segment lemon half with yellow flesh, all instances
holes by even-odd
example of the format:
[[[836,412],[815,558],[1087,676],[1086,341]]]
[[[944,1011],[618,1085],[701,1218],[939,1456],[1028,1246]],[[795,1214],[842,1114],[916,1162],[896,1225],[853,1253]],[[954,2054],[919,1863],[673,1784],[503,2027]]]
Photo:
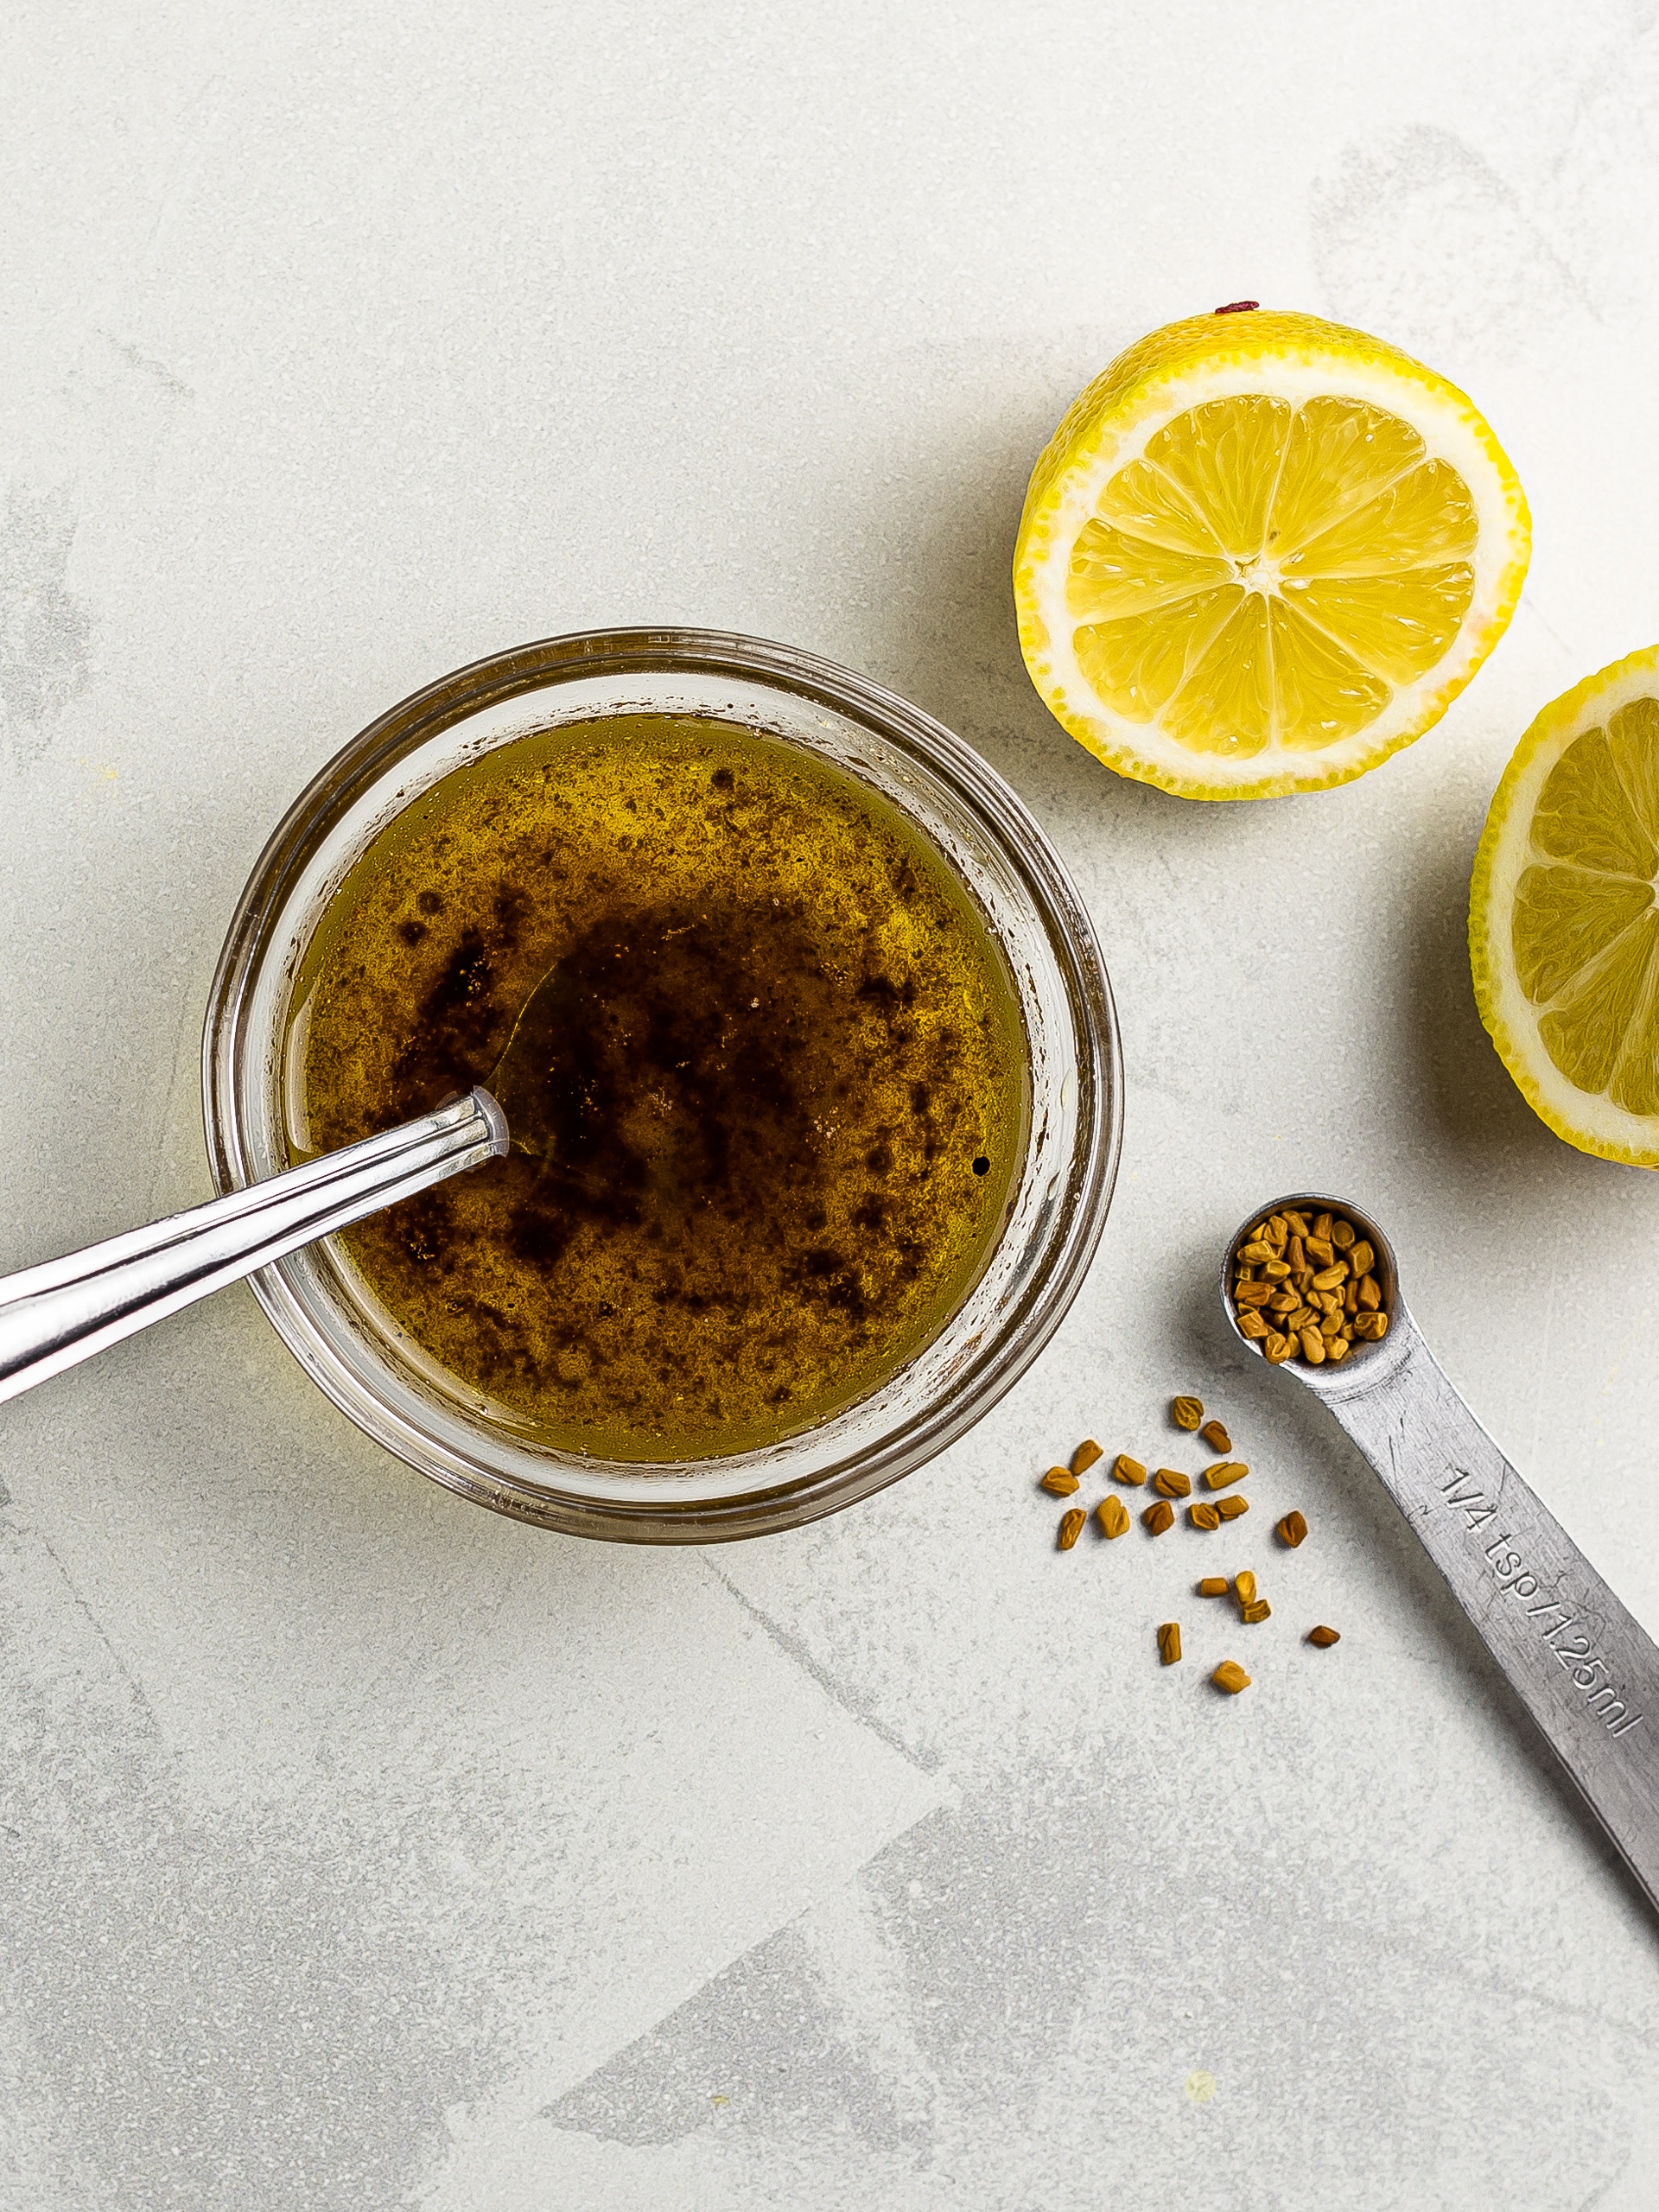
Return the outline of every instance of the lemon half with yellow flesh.
[[[1036,689],[1069,732],[1115,770],[1182,795],[1217,800],[1323,789],[1360,775],[1425,732],[1468,682],[1509,624],[1530,552],[1529,513],[1516,474],[1481,415],[1455,386],[1381,340],[1304,315],[1256,310],[1198,316],[1166,327],[1121,355],[1075,402],[1033,472],[1015,550],[1014,588],[1021,647]]]
[[[1482,1018],[1510,1071],[1534,1109],[1558,1135],[1584,1151],[1635,1164],[1659,1166],[1659,645],[1604,669],[1543,710],[1523,736],[1495,793],[1477,855],[1471,894],[1470,938],[1473,981]]]

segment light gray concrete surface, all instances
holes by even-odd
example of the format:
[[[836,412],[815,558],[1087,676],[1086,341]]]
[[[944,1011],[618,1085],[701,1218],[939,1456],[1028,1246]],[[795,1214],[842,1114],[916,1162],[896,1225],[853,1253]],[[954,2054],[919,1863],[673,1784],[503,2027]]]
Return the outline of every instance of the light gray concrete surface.
[[[19,1266],[207,1194],[195,1065],[205,992],[231,905],[277,815],[330,753],[410,689],[489,650],[585,625],[656,620],[750,630],[844,659],[938,713],[1008,775],[1057,840],[1096,914],[1121,1002],[1130,1089],[1125,1164],[1101,1257],[1058,1343],[976,1433],[879,1500],[788,1539],[676,1555],[587,1546],[493,1521],[378,1453],[315,1394],[238,1290],[14,1404],[1,1415],[0,2203],[15,2212],[422,2206],[430,2212],[1643,2212],[1659,2201],[1659,1935],[1373,1483],[1317,1408],[1229,1349],[1209,1287],[1217,1242],[1253,1198],[1305,1180],[1353,1189],[1394,1231],[1418,1317],[1466,1396],[1651,1630],[1659,1630],[1659,1187],[1559,1144],[1513,1091],[1476,1020],[1463,938],[1470,857],[1497,772],[1535,709],[1580,677],[1657,636],[1659,39],[1652,0],[1240,7],[1213,1],[536,6],[22,0],[0,29],[0,1264]],[[1020,670],[1006,573],[1027,471],[1068,400],[1122,344],[1169,318],[1245,294],[1357,322],[1415,350],[1477,396],[1521,469],[1536,522],[1532,577],[1509,638],[1440,728],[1378,774],[1325,797],[1206,810],[1114,779],[1047,719]],[[1084,1433],[1154,1458],[1173,1388],[1213,1401],[1258,1471],[1248,1543],[1276,1610],[1248,1647],[1256,1689],[1223,1704],[1202,1675],[1237,1639],[1187,1595],[1196,1553],[1135,1540],[1058,1557],[1036,1474]],[[1314,1533],[1294,1559],[1270,1554],[1266,1524],[1296,1503]],[[1160,1671],[1151,1631],[1184,1617],[1190,1662]],[[1297,1640],[1320,1617],[1344,1632],[1325,1656]],[[1255,894],[1300,921],[1275,944]]]

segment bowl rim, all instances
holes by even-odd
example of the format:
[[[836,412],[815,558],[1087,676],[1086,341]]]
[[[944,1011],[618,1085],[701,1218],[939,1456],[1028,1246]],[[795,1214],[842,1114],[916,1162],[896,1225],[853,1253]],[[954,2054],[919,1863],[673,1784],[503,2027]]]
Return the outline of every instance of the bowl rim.
[[[996,771],[944,725],[873,680],[792,647],[726,631],[654,626],[565,633],[485,656],[416,690],[376,717],[321,766],[288,808],[260,852],[233,911],[208,995],[201,1050],[203,1117],[211,1174],[221,1195],[252,1179],[238,1089],[251,991],[275,920],[338,817],[442,730],[491,706],[588,676],[696,674],[759,681],[817,704],[918,757],[978,817],[1032,897],[1053,951],[1077,1033],[1079,1143],[1066,1167],[1067,1198],[1046,1258],[1024,1288],[988,1360],[951,1393],[854,1455],[782,1491],[761,1483],[726,1499],[652,1504],[536,1495],[481,1463],[463,1470],[433,1464],[439,1447],[387,1405],[335,1358],[276,1262],[248,1278],[256,1297],[280,1338],[331,1401],[372,1439],[423,1474],[497,1511],[568,1533],[643,1542],[710,1542],[767,1533],[821,1517],[901,1478],[972,1427],[1020,1378],[1052,1338],[1081,1287],[1104,1227],[1120,1160],[1124,1120],[1121,1037],[1109,979],[1090,918],[1058,853],[1020,799]]]

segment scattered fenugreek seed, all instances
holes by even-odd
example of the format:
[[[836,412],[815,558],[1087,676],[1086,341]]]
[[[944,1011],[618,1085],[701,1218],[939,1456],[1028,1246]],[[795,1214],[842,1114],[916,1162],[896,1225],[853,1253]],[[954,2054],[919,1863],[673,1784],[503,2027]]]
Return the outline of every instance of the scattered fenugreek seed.
[[[1217,1687],[1230,1694],[1236,1695],[1244,1688],[1250,1686],[1251,1679],[1236,1662],[1228,1660],[1223,1662],[1213,1670],[1210,1679]]]
[[[1255,1574],[1251,1570],[1241,1570],[1235,1575],[1233,1582],[1234,1592],[1241,1606],[1255,1602],[1257,1593],[1257,1583]]]
[[[1242,1495],[1235,1494],[1217,1500],[1213,1508],[1221,1521],[1228,1521],[1242,1516],[1249,1510],[1249,1501]]]
[[[1179,1395],[1173,1401],[1171,1409],[1172,1417],[1176,1426],[1186,1431],[1196,1430],[1203,1416],[1202,1402],[1195,1396]]]
[[[1285,1546],[1291,1548],[1298,1548],[1305,1541],[1308,1532],[1305,1518],[1299,1510],[1294,1510],[1285,1516],[1276,1526],[1275,1533]]]
[[[1079,1444],[1072,1454],[1069,1464],[1071,1471],[1077,1476],[1081,1476],[1091,1467],[1103,1456],[1102,1447],[1090,1438]]]
[[[1227,1595],[1229,1586],[1225,1577],[1203,1577],[1197,1585],[1198,1593],[1206,1598]]]
[[[1103,1536],[1109,1539],[1117,1538],[1127,1531],[1130,1524],[1128,1513],[1120,1499],[1109,1494],[1096,1509],[1096,1516]]]
[[[1190,1495],[1192,1486],[1190,1478],[1181,1471],[1168,1468],[1159,1468],[1152,1478],[1152,1487],[1166,1498],[1184,1498]]]
[[[1084,1509],[1072,1509],[1064,1515],[1059,1525],[1058,1548],[1064,1551],[1074,1548],[1087,1517]]]
[[[1178,1623],[1171,1622],[1160,1625],[1157,1631],[1157,1641],[1162,1663],[1166,1666],[1179,1662],[1182,1656],[1180,1630]]]
[[[1174,1517],[1173,1509],[1167,1501],[1160,1498],[1145,1510],[1141,1516],[1143,1526],[1154,1536],[1163,1534],[1173,1525]]]
[[[1202,1439],[1216,1452],[1224,1455],[1230,1453],[1232,1447],[1230,1437],[1225,1427],[1219,1420],[1213,1419],[1204,1425],[1199,1433]]]
[[[1334,1645],[1340,1640],[1339,1632],[1326,1625],[1322,1624],[1315,1627],[1308,1632],[1306,1641],[1319,1648],[1325,1649]]]
[[[1205,1471],[1204,1479],[1208,1488],[1215,1491],[1228,1487],[1247,1477],[1249,1471],[1247,1463],[1227,1461],[1219,1462]]]
[[[1050,1494],[1055,1496],[1066,1496],[1074,1493],[1079,1487],[1077,1478],[1065,1468],[1056,1466],[1049,1469],[1041,1479],[1040,1486]]]
[[[1270,1617],[1270,1606],[1265,1599],[1258,1599],[1242,1608],[1241,1618],[1246,1624],[1256,1624]]]
[[[1205,1530],[1212,1530],[1219,1527],[1221,1516],[1215,1504],[1200,1500],[1191,1504],[1188,1509],[1189,1522],[1192,1527]]]
[[[1115,1478],[1128,1486],[1140,1486],[1145,1484],[1147,1478],[1147,1469],[1127,1455],[1120,1454],[1114,1464],[1112,1472]]]

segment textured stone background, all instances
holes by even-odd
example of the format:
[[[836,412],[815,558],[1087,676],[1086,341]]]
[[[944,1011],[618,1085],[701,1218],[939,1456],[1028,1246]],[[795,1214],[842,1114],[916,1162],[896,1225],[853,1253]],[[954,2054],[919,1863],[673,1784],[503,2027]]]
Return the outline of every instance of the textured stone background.
[[[645,619],[734,626],[844,659],[940,714],[1009,775],[1058,840],[1096,912],[1120,1000],[1131,1085],[1125,1165],[1101,1258],[1058,1342],[973,1437],[880,1499],[795,1537],[696,1554],[593,1548],[491,1521],[377,1452],[312,1389],[238,1290],[5,1409],[0,1545],[0,2202],[21,2212],[421,2206],[433,2212],[1645,2212],[1659,2196],[1659,1930],[1553,1775],[1473,1638],[1334,1427],[1219,1338],[1208,1281],[1218,1242],[1251,1199],[1303,1180],[1353,1189],[1394,1230],[1420,1321],[1471,1402],[1651,1628],[1659,1631],[1659,1189],[1560,1145],[1526,1111],[1478,1027],[1462,944],[1470,855],[1500,766],[1541,702],[1658,631],[1658,34],[1652,0],[1224,6],[1219,1],[532,6],[22,0],[0,32],[0,1264],[18,1266],[207,1194],[195,1064],[205,992],[229,909],[274,820],[317,766],[381,708],[448,667],[534,635]],[[1375,777],[1323,798],[1205,810],[1113,779],[1046,719],[1020,671],[1005,575],[1026,471],[1073,391],[1147,327],[1243,294],[1352,320],[1414,349],[1476,394],[1518,463],[1536,519],[1530,585],[1506,643],[1440,729]],[[1194,1556],[1136,1540],[1058,1557],[1035,1474],[1083,1433],[1151,1457],[1172,1387],[1217,1402],[1259,1471],[1253,1532],[1275,1617],[1249,1646],[1259,1687],[1223,1705],[1201,1683],[1225,1637],[1183,1592]],[[1195,1662],[1162,1674],[1150,1631],[1180,1611]],[[1295,1503],[1315,1533],[1293,1560],[1258,1540]],[[1345,1632],[1324,1658],[1296,1641],[1321,1616]]]

